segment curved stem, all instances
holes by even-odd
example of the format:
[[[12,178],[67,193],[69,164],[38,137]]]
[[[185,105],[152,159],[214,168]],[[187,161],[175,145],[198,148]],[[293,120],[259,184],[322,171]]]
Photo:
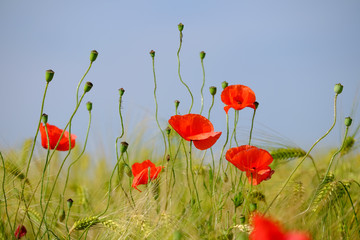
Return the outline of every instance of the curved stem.
[[[336,123],[336,103],[338,94],[335,94],[334,101],[334,118],[333,123],[329,130],[321,137],[315,142],[299,163],[291,173],[290,175],[280,190],[269,205],[268,206],[264,213],[265,214],[271,207],[274,202],[284,189],[290,180],[291,178],[300,166],[308,156],[314,147],[324,138],[329,134],[335,125]]]
[[[226,114],[226,119],[227,131],[226,140],[221,151],[220,156],[219,163],[219,167],[217,175],[215,179],[216,179],[216,182],[219,177],[220,175],[220,170],[222,167],[222,157],[223,153],[228,141],[229,135],[229,116],[230,115]]]
[[[3,167],[4,173],[3,171],[3,176],[2,187],[4,199],[5,206],[5,210],[9,226],[10,226],[10,230],[12,234],[14,231],[12,227],[8,211],[7,199],[6,195],[5,186],[5,177],[6,171],[5,162],[3,158],[2,154],[0,151],[0,156],[2,161]]]
[[[250,133],[249,140],[248,146],[249,145],[251,145],[252,132],[253,130],[254,120],[256,112],[256,108],[255,107],[253,114],[252,120]]]
[[[178,66],[178,72],[179,78],[181,82],[187,89],[191,97],[191,105],[189,109],[189,112],[187,113],[190,113],[193,106],[194,99],[190,89],[187,84],[183,81],[180,73],[180,61],[179,54],[181,49],[182,43],[182,39],[183,35],[181,31],[180,33],[180,43],[179,48],[177,52]]]
[[[77,106],[79,104],[79,100],[78,96],[79,88],[82,82],[89,71],[91,67],[93,62],[91,61],[90,60],[90,64],[87,70],[79,82],[76,90],[76,102]]]

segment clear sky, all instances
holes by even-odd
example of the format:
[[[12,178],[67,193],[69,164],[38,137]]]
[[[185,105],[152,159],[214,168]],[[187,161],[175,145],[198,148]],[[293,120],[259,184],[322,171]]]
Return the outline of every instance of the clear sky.
[[[333,86],[340,81],[344,86],[344,91],[339,97],[339,118],[338,124],[322,146],[338,146],[343,130],[343,118],[352,112],[354,102],[359,101],[360,67],[360,0],[336,1],[332,0],[270,1],[122,1],[107,0],[101,1],[64,1],[44,0],[40,1],[1,0],[0,5],[0,110],[0,148],[18,147],[25,139],[34,136],[39,115],[42,97],[45,86],[44,74],[46,69],[54,69],[55,75],[49,87],[44,110],[49,116],[49,123],[64,127],[75,105],[75,92],[77,84],[88,67],[90,50],[95,49],[100,53],[86,79],[95,85],[86,96],[84,101],[93,101],[93,121],[89,142],[90,150],[99,147],[113,152],[114,140],[120,133],[120,123],[118,113],[118,89],[122,87],[126,90],[124,97],[123,115],[129,130],[124,140],[129,141],[136,133],[137,124],[146,123],[147,139],[156,139],[160,136],[154,118],[153,80],[150,50],[156,50],[156,71],[158,83],[159,118],[163,127],[174,112],[174,99],[180,100],[180,113],[187,113],[190,103],[189,95],[178,79],[176,54],[179,44],[178,22],[185,25],[181,56],[183,80],[192,88],[195,99],[193,114],[200,111],[200,89],[202,82],[202,74],[199,52],[204,50],[207,54],[204,60],[206,75],[205,94],[205,112],[209,107],[211,99],[208,90],[209,86],[218,86],[218,92],[211,119],[217,131],[226,131],[224,105],[220,100],[221,81],[246,85],[253,89],[260,104],[255,121],[254,137],[269,141],[278,141],[283,144],[295,144],[306,149],[331,126],[333,113]],[[83,104],[74,120],[72,130],[78,137],[80,143],[84,142],[88,118],[87,110]],[[252,109],[244,109],[240,114],[238,133],[241,145],[246,143],[252,115]],[[353,116],[355,125],[359,123],[359,109]],[[224,142],[224,135],[217,146]]]

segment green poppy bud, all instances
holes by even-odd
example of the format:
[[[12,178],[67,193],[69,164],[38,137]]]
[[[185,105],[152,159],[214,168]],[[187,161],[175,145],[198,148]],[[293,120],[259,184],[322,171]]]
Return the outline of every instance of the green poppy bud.
[[[168,126],[165,130],[168,136],[171,132],[171,128],[169,127]]]
[[[84,92],[89,92],[93,86],[94,85],[90,82],[86,82],[84,86]]]
[[[41,118],[43,123],[46,124],[48,121],[48,115],[44,113],[43,113]]]
[[[256,210],[257,210],[257,203],[250,203],[249,208],[250,211],[253,212]]]
[[[67,205],[69,209],[71,208],[73,204],[73,201],[70,197],[67,201]]]
[[[256,109],[257,109],[259,105],[260,104],[256,101],[254,102],[255,108]]]
[[[200,54],[200,59],[203,60],[205,58],[206,54],[204,51],[201,51]]]
[[[334,91],[336,94],[340,94],[341,93],[343,89],[343,85],[342,85],[339,83],[335,85],[334,90]]]
[[[237,195],[236,194],[232,200],[234,204],[235,208],[237,208],[243,204],[244,200],[244,199],[241,192],[240,191]]]
[[[214,86],[211,86],[209,89],[211,95],[214,96],[216,94],[217,90],[218,89]]]
[[[184,27],[185,26],[181,23],[179,23],[178,26],[179,31],[182,32]]]
[[[54,71],[50,69],[48,70],[46,70],[45,77],[46,82],[48,82],[48,83],[52,80],[54,75]]]
[[[240,215],[239,220],[240,218],[240,224],[244,224],[246,219],[244,215]]]
[[[128,147],[128,143],[126,142],[121,142],[120,149],[120,151],[121,153],[125,153]]]
[[[228,82],[224,81],[223,80],[222,84],[221,84],[223,89],[224,89],[228,86]]]
[[[86,107],[88,111],[91,111],[92,109],[92,102],[88,101],[86,104]]]
[[[344,124],[345,122],[345,126],[349,127],[350,126],[352,122],[352,118],[350,117],[346,117],[345,120]]]
[[[150,51],[150,55],[153,59],[155,56],[155,51],[153,50]]]
[[[90,54],[90,61],[93,62],[95,61],[98,55],[98,52],[96,50],[92,50]]]
[[[123,95],[125,92],[126,91],[122,88],[120,88],[119,91],[120,96],[124,96]]]

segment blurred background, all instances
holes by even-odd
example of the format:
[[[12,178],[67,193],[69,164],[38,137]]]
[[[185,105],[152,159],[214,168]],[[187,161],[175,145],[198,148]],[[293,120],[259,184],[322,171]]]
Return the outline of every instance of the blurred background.
[[[177,26],[180,22],[184,24],[182,49],[180,54],[182,78],[192,90],[195,100],[192,113],[200,113],[200,90],[202,83],[202,72],[199,53],[204,50],[206,54],[204,61],[206,76],[204,92],[204,116],[212,103],[208,88],[215,85],[218,89],[211,118],[216,131],[223,131],[223,135],[214,148],[221,148],[226,135],[226,117],[220,97],[222,81],[246,85],[253,89],[260,104],[255,118],[254,133],[254,144],[298,146],[307,149],[331,127],[333,116],[333,88],[336,83],[342,83],[345,87],[338,99],[338,122],[333,132],[318,147],[339,147],[344,130],[343,119],[349,115],[353,117],[353,131],[359,124],[359,110],[356,105],[359,101],[360,73],[360,2],[355,0],[341,1],[330,0],[312,1],[307,0],[297,1],[183,1],[175,3],[170,1],[48,1],[0,1],[0,111],[0,150],[19,147],[25,139],[34,137],[40,112],[41,102],[45,86],[45,70],[51,69],[56,72],[48,90],[44,110],[49,116],[49,123],[64,128],[75,106],[76,86],[88,67],[90,51],[96,49],[99,55],[84,82],[91,81],[95,87],[85,96],[84,101],[73,121],[72,132],[78,136],[77,143],[84,144],[88,118],[85,102],[93,101],[92,121],[88,151],[113,156],[116,137],[121,134],[120,119],[118,114],[119,88],[125,88],[122,111],[127,132],[123,140],[129,142],[141,138],[143,143],[135,148],[154,147],[163,152],[161,135],[155,122],[154,85],[150,50],[156,51],[155,64],[157,79],[157,97],[159,104],[159,119],[163,128],[167,128],[167,121],[174,113],[174,100],[180,100],[179,114],[187,114],[190,104],[190,95],[178,79],[176,54],[179,46],[179,32]],[[248,108],[241,111],[237,133],[239,144],[247,144],[253,110]],[[230,110],[231,127],[234,112]]]

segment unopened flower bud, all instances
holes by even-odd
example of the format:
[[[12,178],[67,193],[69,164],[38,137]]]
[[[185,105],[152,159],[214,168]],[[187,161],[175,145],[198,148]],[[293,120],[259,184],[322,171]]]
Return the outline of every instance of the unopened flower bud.
[[[86,84],[84,86],[84,92],[89,92],[93,86],[94,85],[90,82],[86,82]]]
[[[181,23],[179,23],[178,26],[179,31],[182,32],[182,31],[184,27],[185,26]]]
[[[125,92],[126,91],[122,88],[120,88],[119,91],[120,96],[124,96],[123,95]]]
[[[86,107],[88,111],[91,111],[92,109],[92,102],[88,101],[86,104]]]
[[[178,100],[175,100],[174,102],[176,110],[177,109],[180,103],[180,101]]]
[[[240,215],[239,220],[240,218],[240,224],[244,224],[246,219],[244,215]]]
[[[120,151],[121,153],[125,153],[128,147],[128,143],[126,142],[121,142],[120,149]]]
[[[334,90],[334,91],[336,94],[340,94],[341,93],[343,89],[343,85],[342,85],[339,83],[335,85]]]
[[[152,50],[149,52],[151,57],[154,58],[155,56],[155,52],[156,51]]]
[[[255,108],[256,109],[257,109],[259,105],[260,104],[256,101],[254,102]]]
[[[235,208],[237,208],[243,204],[244,200],[244,199],[241,192],[238,193],[238,194],[234,196],[234,200],[233,198],[232,200],[234,204]]]
[[[344,122],[345,124],[345,126],[349,127],[350,126],[352,122],[352,118],[350,117],[346,117]]]
[[[48,121],[48,115],[44,113],[43,113],[41,118],[43,123],[46,124]]]
[[[250,211],[253,212],[257,210],[257,203],[250,203],[249,208]]]
[[[168,126],[165,130],[168,136],[171,132],[171,128],[169,127]]]
[[[95,61],[98,55],[98,52],[96,50],[92,50],[90,54],[90,61],[93,62]]]
[[[211,86],[209,89],[211,95],[214,96],[216,94],[217,90],[218,89],[214,86]]]
[[[224,90],[228,85],[228,82],[224,81],[223,81],[221,85]]]
[[[52,80],[54,75],[54,71],[50,69],[48,70],[46,70],[45,77],[46,82],[48,82],[48,83]]]
[[[201,51],[200,54],[200,59],[203,60],[205,58],[206,54],[204,51]]]
[[[73,201],[70,197],[67,201],[67,205],[69,209],[71,208],[73,204]]]

